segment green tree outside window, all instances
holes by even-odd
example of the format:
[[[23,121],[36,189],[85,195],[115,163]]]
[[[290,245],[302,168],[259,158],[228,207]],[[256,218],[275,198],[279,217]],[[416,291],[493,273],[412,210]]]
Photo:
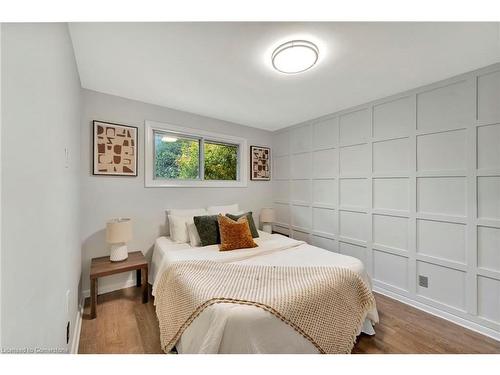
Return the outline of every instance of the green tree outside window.
[[[166,142],[162,141],[164,134],[159,133],[155,133],[155,178],[172,179],[198,179],[200,168],[200,144],[199,140],[183,138],[179,138],[174,142]],[[206,141],[204,144],[204,172],[205,180],[237,180],[238,156],[238,145],[222,144]]]

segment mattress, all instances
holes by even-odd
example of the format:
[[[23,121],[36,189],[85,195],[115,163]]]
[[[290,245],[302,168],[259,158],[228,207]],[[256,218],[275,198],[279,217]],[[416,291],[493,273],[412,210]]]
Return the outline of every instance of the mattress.
[[[299,334],[291,327],[268,312],[254,306],[227,304],[214,304],[203,311],[184,332],[176,345],[178,353],[318,353],[312,343]],[[217,245],[202,247],[192,247],[188,244],[176,244],[167,237],[160,237],[155,242],[151,268],[151,281],[153,285],[153,295],[155,295],[156,284],[163,269],[173,262],[187,260],[214,260],[242,264],[266,265],[307,266],[321,266],[328,265],[348,268],[361,276],[367,285],[371,288],[371,281],[361,261],[355,258],[332,252],[277,234],[270,234],[259,231],[259,238],[255,239],[258,248],[220,252]],[[370,335],[374,334],[373,324],[378,322],[378,314],[375,308],[369,312],[361,331]],[[269,248],[274,251],[265,251]]]

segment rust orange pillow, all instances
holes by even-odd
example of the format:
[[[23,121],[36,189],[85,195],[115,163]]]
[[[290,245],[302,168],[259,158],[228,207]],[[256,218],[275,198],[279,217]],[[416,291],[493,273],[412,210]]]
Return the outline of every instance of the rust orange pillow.
[[[258,246],[253,240],[252,236],[246,216],[244,216],[235,221],[225,216],[218,214],[218,220],[221,242],[219,246],[220,251],[224,251],[247,248],[252,248]]]

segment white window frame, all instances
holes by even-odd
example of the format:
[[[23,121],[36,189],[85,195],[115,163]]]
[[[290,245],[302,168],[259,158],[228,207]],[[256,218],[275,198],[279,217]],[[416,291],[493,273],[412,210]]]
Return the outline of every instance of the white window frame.
[[[145,122],[145,187],[247,187],[248,161],[247,143],[246,139],[238,137],[191,128],[183,127],[166,123],[147,120]],[[154,146],[154,131],[173,133],[182,136],[201,138],[202,140],[238,145],[238,161],[237,180],[233,181],[223,180],[206,180],[158,179],[154,178],[155,153]],[[203,174],[201,163],[200,168],[201,179]],[[200,152],[200,160],[204,157],[203,152]],[[204,147],[202,141],[200,147]]]

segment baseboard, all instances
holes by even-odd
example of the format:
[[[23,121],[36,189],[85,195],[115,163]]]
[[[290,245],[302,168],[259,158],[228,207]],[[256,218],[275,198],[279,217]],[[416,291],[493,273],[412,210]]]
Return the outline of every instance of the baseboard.
[[[398,294],[379,287],[373,287],[373,291],[375,292],[413,307],[430,314],[441,318],[458,325],[478,333],[489,337],[500,342],[500,333],[494,330],[471,321],[462,318],[447,312],[438,309]]]
[[[98,287],[98,295],[103,294],[122,289],[132,287],[136,285],[136,280],[132,279],[128,279],[127,281],[118,283],[105,285],[101,287]],[[89,298],[90,296],[90,289],[87,289],[81,292],[84,298]]]
[[[78,354],[79,344],[81,331],[83,314],[84,304],[84,298],[82,295],[82,298],[79,304],[77,309],[74,327],[70,349],[70,354]]]

